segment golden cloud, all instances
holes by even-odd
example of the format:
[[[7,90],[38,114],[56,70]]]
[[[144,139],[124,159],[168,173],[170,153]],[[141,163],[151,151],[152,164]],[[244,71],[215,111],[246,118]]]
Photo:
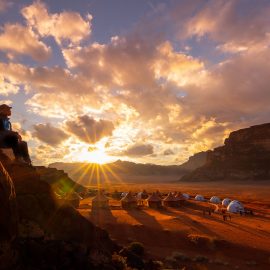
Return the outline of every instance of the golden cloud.
[[[92,16],[88,15],[86,19],[83,19],[79,13],[73,12],[67,12],[65,11],[61,13],[50,14],[45,4],[40,1],[36,1],[31,5],[23,8],[21,11],[22,14],[27,21],[28,25],[36,29],[41,36],[53,36],[58,44],[62,44],[64,41],[68,41],[74,44],[78,44],[82,40],[89,36],[91,32],[91,24]]]
[[[46,60],[50,57],[51,53],[51,49],[44,43],[39,40],[37,35],[28,27],[23,26],[18,24],[5,24],[3,31],[0,35],[0,50],[5,51],[10,53],[8,57],[13,57],[13,54],[18,55],[29,55],[34,59],[38,61],[42,61]]]

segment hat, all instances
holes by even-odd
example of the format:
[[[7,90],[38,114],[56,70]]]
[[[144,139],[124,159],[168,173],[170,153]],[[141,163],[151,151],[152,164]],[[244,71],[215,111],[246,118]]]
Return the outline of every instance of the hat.
[[[0,105],[0,110],[6,109],[10,109],[13,108],[5,104],[1,104],[3,105]]]
[[[3,105],[0,105],[0,112],[2,112],[2,113],[9,109],[13,108],[5,104],[1,104]]]

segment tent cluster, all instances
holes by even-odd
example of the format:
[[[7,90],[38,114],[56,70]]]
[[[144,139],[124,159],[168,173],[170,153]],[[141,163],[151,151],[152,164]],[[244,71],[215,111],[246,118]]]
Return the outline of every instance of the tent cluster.
[[[136,195],[132,195],[131,191],[127,193],[125,193],[123,199],[122,197],[121,202],[122,208],[133,208],[139,206],[147,206],[151,208],[159,208],[163,206],[173,207],[177,207],[181,205],[181,201],[182,202],[190,198],[188,194],[183,194],[179,192],[171,193],[171,192],[166,196],[163,198],[162,194],[158,191],[151,193],[153,194],[148,194],[145,190],[141,192],[140,192]]]
[[[221,202],[221,199],[220,198],[216,196],[212,196],[209,201],[211,203],[218,205],[222,204],[222,207],[225,207],[228,212],[233,213],[240,213],[240,214],[245,212],[244,206],[239,201],[235,200],[232,201],[232,200],[228,198],[224,198]],[[198,194],[198,195],[195,196],[195,200],[198,201],[206,201],[206,200],[203,195]]]
[[[143,191],[133,195],[132,191],[119,193],[121,198],[120,202],[123,209],[137,208],[139,206],[146,206],[152,208],[171,207],[179,207],[185,201],[190,199],[190,196],[188,194],[179,192],[170,192],[164,196],[158,191],[148,194],[145,189]],[[231,213],[245,213],[244,206],[239,201],[233,200],[233,201],[228,198],[224,198],[223,200],[216,196],[212,196],[209,201],[210,203],[222,206],[224,210],[224,208]],[[109,208],[109,199],[105,196],[104,191],[100,190],[92,200],[92,209],[103,208]],[[194,199],[199,202],[205,202],[207,201],[202,194],[197,194]]]

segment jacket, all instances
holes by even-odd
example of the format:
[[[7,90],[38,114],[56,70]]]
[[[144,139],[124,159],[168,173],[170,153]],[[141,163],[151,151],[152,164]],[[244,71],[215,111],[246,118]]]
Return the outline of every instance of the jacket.
[[[9,120],[10,119],[4,116],[0,116],[0,132],[3,131],[10,130],[10,131],[12,130],[12,126]]]

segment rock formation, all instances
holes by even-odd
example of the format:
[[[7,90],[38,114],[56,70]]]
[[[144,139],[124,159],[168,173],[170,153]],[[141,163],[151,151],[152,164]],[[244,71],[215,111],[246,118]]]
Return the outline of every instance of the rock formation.
[[[270,180],[270,123],[258,125],[232,132],[225,141],[223,146],[216,148],[212,151],[208,152],[206,164],[181,178],[181,181],[206,181],[229,180]]]
[[[68,174],[63,171],[65,170],[59,170],[55,168],[53,168],[42,166],[39,166],[35,167],[37,172],[40,176],[40,179],[50,184],[55,192],[62,193],[68,193],[74,191],[78,193],[84,193],[86,190],[86,188],[78,183],[74,182],[68,175]]]
[[[37,169],[26,165],[12,162],[2,154],[0,152],[0,161],[10,178],[11,182],[2,171],[0,175],[0,269],[63,269],[66,263],[67,269],[74,269],[71,265],[83,263],[78,269],[85,269],[86,265],[89,269],[115,269],[110,267],[105,267],[105,263],[110,264],[111,256],[113,252],[119,249],[117,245],[109,238],[107,232],[97,227],[78,213],[73,207],[67,205],[60,207],[56,204],[54,193],[49,183],[42,181]],[[102,263],[102,268],[95,268],[92,266]],[[78,252],[73,255],[72,250]],[[52,247],[55,250],[49,252]],[[60,261],[64,265],[59,265]],[[47,255],[48,260],[44,259]]]
[[[209,151],[205,151],[194,154],[193,156],[189,157],[188,161],[187,161],[179,166],[181,166],[181,168],[191,171],[192,170],[194,170],[206,164],[207,159],[207,155]]]

